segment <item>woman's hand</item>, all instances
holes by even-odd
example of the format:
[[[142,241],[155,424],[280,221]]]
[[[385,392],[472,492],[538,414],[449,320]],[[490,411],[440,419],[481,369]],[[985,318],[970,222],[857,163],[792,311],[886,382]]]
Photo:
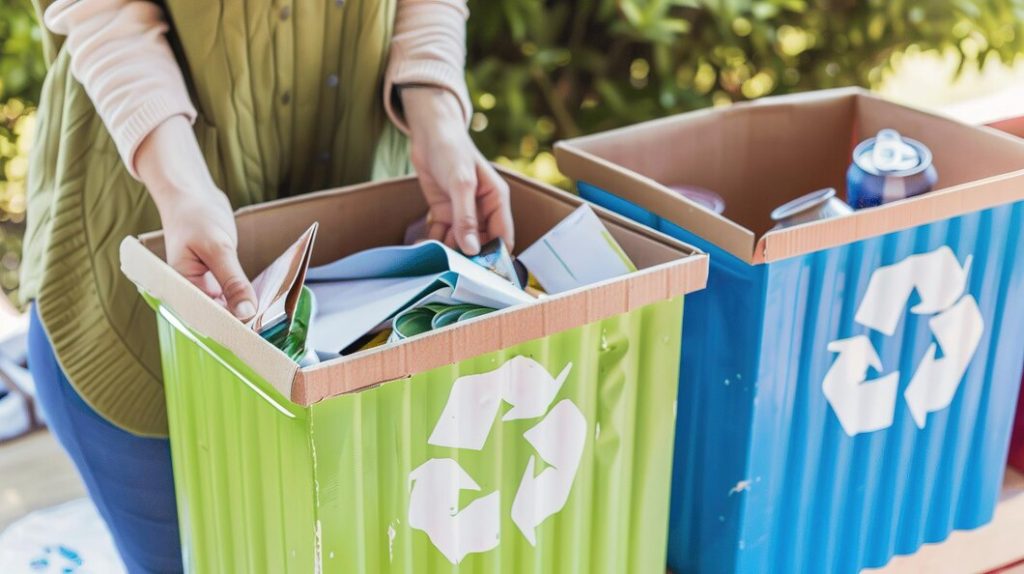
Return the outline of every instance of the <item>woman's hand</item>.
[[[470,255],[478,254],[482,244],[501,236],[510,250],[514,246],[514,233],[509,201],[509,187],[477,150],[466,129],[460,105],[455,97],[445,90],[428,86],[402,88],[401,97],[412,145],[411,160],[417,172],[429,210],[428,215],[428,238],[439,240]]]
[[[135,156],[137,170],[157,206],[164,229],[167,260],[172,267],[212,298],[223,300],[234,315],[244,321],[256,313],[256,298],[255,293],[239,262],[237,251],[237,232],[233,213],[227,197],[213,182],[188,121],[180,116],[162,123],[144,140]]]

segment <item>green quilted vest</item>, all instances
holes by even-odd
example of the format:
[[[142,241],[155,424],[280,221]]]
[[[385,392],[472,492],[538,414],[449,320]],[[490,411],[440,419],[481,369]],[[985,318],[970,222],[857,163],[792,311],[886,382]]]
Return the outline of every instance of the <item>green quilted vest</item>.
[[[167,0],[163,3],[172,25],[171,40],[200,114],[194,130],[215,180],[236,208],[281,197],[408,172],[405,140],[388,121],[382,105],[382,88],[395,12],[395,0]],[[69,55],[55,36],[45,38],[52,64],[43,89],[29,174],[29,200],[23,287],[27,299],[33,299],[65,373],[87,403],[116,425],[143,436],[164,436],[167,424],[154,316],[119,269],[118,247],[122,237],[159,228],[157,211],[144,188],[129,175],[89,98],[69,72]],[[37,0],[40,13],[49,1]]]

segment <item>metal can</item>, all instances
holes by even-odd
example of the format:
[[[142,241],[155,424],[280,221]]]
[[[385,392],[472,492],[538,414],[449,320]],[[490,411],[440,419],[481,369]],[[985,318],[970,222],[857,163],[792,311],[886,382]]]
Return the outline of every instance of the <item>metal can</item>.
[[[872,207],[929,192],[933,189],[938,177],[932,161],[932,152],[919,141],[903,137],[894,129],[882,129],[877,136],[860,143],[853,152],[853,160],[847,172],[847,201],[855,209]]]
[[[776,223],[774,230],[828,218],[839,217],[854,212],[847,204],[838,199],[835,188],[825,188],[797,198],[773,210],[771,217]]]

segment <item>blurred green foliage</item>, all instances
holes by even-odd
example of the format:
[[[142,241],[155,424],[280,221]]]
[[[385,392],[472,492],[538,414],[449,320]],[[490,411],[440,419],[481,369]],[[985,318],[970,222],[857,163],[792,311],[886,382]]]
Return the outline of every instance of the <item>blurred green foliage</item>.
[[[28,162],[27,157],[30,144],[34,109],[45,72],[45,65],[40,45],[40,34],[31,4],[26,0],[1,0],[0,5],[0,288],[5,293],[13,293],[17,290],[25,212],[25,178]]]
[[[775,94],[848,85],[877,86],[894,57],[910,48],[955,53],[963,66],[984,64],[990,57],[1009,63],[1024,51],[1024,0],[468,0],[472,14],[468,34],[468,79],[476,110],[471,127],[483,154],[545,180],[561,182],[549,149],[555,140],[694,109]],[[7,293],[15,289],[25,206],[24,179],[33,112],[44,74],[39,30],[29,0],[0,0],[0,286]]]
[[[487,157],[495,157],[544,178],[557,177],[548,150],[556,140],[703,107],[776,94],[849,85],[877,86],[893,57],[911,47],[957,53],[962,65],[981,65],[990,57],[1011,63],[1024,49],[1024,0],[579,0],[572,2],[533,0],[468,0],[472,14],[469,27],[469,80],[477,112],[472,125],[479,146]]]

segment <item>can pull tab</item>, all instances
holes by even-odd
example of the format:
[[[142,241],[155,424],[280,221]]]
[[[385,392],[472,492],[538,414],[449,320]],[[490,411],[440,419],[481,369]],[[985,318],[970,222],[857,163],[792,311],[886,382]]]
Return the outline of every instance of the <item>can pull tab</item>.
[[[872,161],[876,169],[882,172],[895,172],[913,169],[920,163],[920,158],[916,148],[904,142],[899,133],[892,129],[882,129],[877,135],[874,147],[872,151]]]

